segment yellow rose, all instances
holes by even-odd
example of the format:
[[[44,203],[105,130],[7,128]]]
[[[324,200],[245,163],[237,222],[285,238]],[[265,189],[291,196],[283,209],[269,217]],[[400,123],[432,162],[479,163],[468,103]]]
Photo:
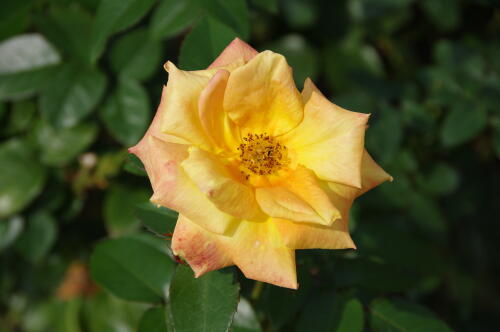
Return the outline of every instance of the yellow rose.
[[[298,288],[295,263],[295,249],[323,248],[328,249],[356,248],[348,232],[348,219],[350,206],[356,197],[392,177],[376,164],[364,148],[364,136],[369,115],[345,110],[332,103],[307,79],[301,94],[295,86],[291,69],[282,55],[267,51],[259,53],[239,39],[235,39],[207,70],[181,71],[168,61],[165,66],[169,76],[158,110],[144,138],[130,151],[138,156],[144,164],[154,191],[151,202],[179,211],[179,216],[172,241],[172,251],[188,262],[197,277],[207,272],[231,265],[237,265],[246,277],[294,289]]]

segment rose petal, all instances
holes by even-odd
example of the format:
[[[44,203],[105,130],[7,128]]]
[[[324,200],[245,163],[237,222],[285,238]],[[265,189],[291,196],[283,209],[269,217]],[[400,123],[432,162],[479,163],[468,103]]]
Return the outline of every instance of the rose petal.
[[[266,132],[272,136],[276,136],[286,133],[299,124],[303,116],[303,107],[301,97],[295,86],[290,68],[283,56],[266,50],[256,56],[246,64],[234,70],[229,77],[224,97],[224,108],[232,120],[241,128],[243,137],[248,133],[260,134]]]
[[[215,75],[210,80],[208,84],[201,93],[199,101],[199,117],[203,128],[207,136],[212,139],[214,145],[229,152],[235,152],[240,140],[239,137],[239,132],[234,124],[229,118],[227,114],[223,109],[223,99],[226,86],[229,75],[229,71],[222,69],[217,71]]]
[[[296,156],[296,162],[314,171],[320,179],[348,185],[359,188],[361,187],[361,164],[364,147],[364,135],[369,115],[345,110],[330,102],[323,96],[313,91],[305,106],[304,115],[304,120],[293,130],[280,138],[281,142],[287,146]]]
[[[225,249],[217,240],[217,235],[208,231],[189,220],[184,215],[180,214],[178,218],[172,240],[172,249],[174,253],[187,261],[195,273],[195,277],[199,277],[205,273],[225,267],[233,264],[228,254]]]
[[[272,221],[274,222],[286,246],[293,249],[339,249],[356,248],[356,247],[349,234],[347,222],[343,220],[337,220],[330,226],[325,226],[300,223],[282,219],[273,219]]]
[[[210,145],[211,141],[207,136],[199,118],[198,101],[202,92],[207,86],[210,80],[215,73],[215,70],[183,71],[178,69],[171,62],[167,62],[165,68],[169,73],[169,79],[166,90],[166,98],[168,101],[165,106],[165,109],[161,116],[160,123],[160,128],[163,133],[181,138],[190,143],[208,150],[212,148]]]
[[[236,37],[224,50],[217,58],[208,68],[222,67],[231,65],[234,62],[242,58],[246,64],[251,59],[259,53],[249,45],[240,39]]]
[[[262,187],[256,189],[256,197],[259,204],[264,211],[271,217],[280,218],[301,222],[316,223],[322,225],[331,225],[336,219],[340,218],[340,213],[337,209],[331,202],[328,196],[320,186],[313,172],[300,166],[296,170],[292,172],[281,184],[270,187]]]
[[[232,262],[237,265],[246,277],[252,279],[294,289],[298,287],[296,276],[295,257],[294,251],[284,245],[273,222],[258,222],[240,221],[234,228],[231,234],[219,235],[208,233],[184,216],[179,218],[174,234],[172,246],[174,253],[186,259],[195,272],[197,276],[214,269],[228,265]]]

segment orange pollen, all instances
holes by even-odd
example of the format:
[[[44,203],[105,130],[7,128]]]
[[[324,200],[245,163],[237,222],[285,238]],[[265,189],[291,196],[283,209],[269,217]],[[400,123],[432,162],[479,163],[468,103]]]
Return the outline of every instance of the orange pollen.
[[[282,145],[275,139],[266,133],[260,134],[249,134],[243,138],[243,142],[238,147],[240,161],[243,168],[242,172],[248,180],[250,174],[263,175],[268,175],[272,174],[286,166],[289,162],[287,156],[287,150],[286,146]]]

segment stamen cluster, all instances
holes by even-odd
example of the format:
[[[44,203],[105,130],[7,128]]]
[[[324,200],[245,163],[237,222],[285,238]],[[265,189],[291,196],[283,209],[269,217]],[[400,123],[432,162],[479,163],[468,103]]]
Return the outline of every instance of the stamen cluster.
[[[266,133],[260,134],[254,134],[250,133],[242,139],[244,142],[239,145],[238,149],[240,153],[239,156],[245,171],[242,171],[248,180],[250,173],[258,175],[269,175],[279,170],[288,163],[286,146],[282,145],[273,137]]]

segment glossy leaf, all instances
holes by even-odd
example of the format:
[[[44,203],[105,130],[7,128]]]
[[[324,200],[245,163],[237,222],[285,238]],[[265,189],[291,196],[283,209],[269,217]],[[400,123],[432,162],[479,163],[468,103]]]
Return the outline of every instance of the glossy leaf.
[[[146,311],[142,317],[139,325],[138,332],[173,332],[172,328],[167,320],[169,318],[164,307],[153,307]]]
[[[249,31],[248,12],[245,0],[234,0],[230,1],[216,0],[193,0],[213,18],[217,20],[221,23],[229,27],[244,39],[248,38]]]
[[[1,43],[0,44],[0,74],[5,74],[14,73],[31,70],[59,63],[60,61],[60,57],[56,50],[48,43],[44,37],[39,34],[26,34],[11,38]]]
[[[20,216],[14,216],[8,219],[0,221],[0,253],[14,242],[21,233],[24,227],[24,221]]]
[[[50,215],[43,212],[39,212],[28,218],[25,229],[16,242],[15,247],[26,259],[34,263],[38,262],[43,258],[44,258],[55,242],[57,235],[57,230],[54,218]]]
[[[120,298],[131,301],[135,301],[156,303],[162,300],[170,279],[173,272],[173,262],[168,258],[166,254],[154,246],[145,241],[128,237],[104,240],[97,245],[91,257],[91,273],[94,280],[101,286]]]
[[[149,202],[137,205],[135,212],[137,216],[148,229],[154,233],[158,235],[165,236],[165,234],[173,234],[173,233],[178,216],[178,213],[165,207],[158,207],[153,204]]]
[[[446,147],[453,147],[461,144],[471,139],[484,129],[487,119],[486,114],[483,109],[471,105],[467,103],[468,104],[459,104],[448,113],[447,114],[441,130],[441,142]]]
[[[213,19],[208,18],[201,21],[193,28],[184,41],[181,48],[179,58],[179,64],[182,69],[187,70],[197,70],[206,68],[237,35],[231,28]],[[203,53],[199,51],[203,49]]]
[[[89,332],[136,332],[140,320],[146,308],[146,304],[125,301],[115,297],[107,292],[100,292],[85,299],[83,311],[81,316]]]
[[[11,111],[6,133],[9,135],[16,134],[20,133],[28,129],[31,124],[33,119],[35,116],[36,108],[34,103],[30,101],[22,101],[14,104]]]
[[[144,166],[138,157],[133,154],[129,153],[128,156],[127,160],[124,166],[124,170],[125,170],[130,173],[140,176],[147,176]]]
[[[72,127],[78,123],[92,112],[101,98],[105,90],[107,82],[106,76],[97,70],[76,65],[64,65],[53,79],[52,84],[46,86],[42,93],[39,105],[42,115],[48,123],[57,128],[68,127]]]
[[[258,319],[254,310],[251,305],[249,301],[242,297],[241,296],[230,330],[232,332],[261,332],[262,330]]]
[[[120,81],[116,92],[107,101],[101,112],[101,117],[110,133],[121,143],[126,146],[131,146],[138,142],[144,133],[150,120],[151,113],[149,99],[147,93],[141,85],[133,80],[123,78]]]
[[[69,163],[86,149],[96,139],[98,127],[92,123],[83,123],[71,128],[54,129],[42,120],[34,130],[36,140],[41,152],[41,159],[44,164],[52,166],[63,166]]]
[[[43,17],[36,17],[35,20],[36,25],[41,31],[57,48],[64,56],[77,59],[83,63],[89,63],[90,37],[92,21],[92,17],[90,13],[84,10],[79,6],[69,6],[65,8],[52,7],[48,15]]]
[[[411,332],[438,331],[452,331],[449,327],[431,312],[425,308],[415,304],[398,300],[392,300],[384,298],[375,299],[370,305],[371,319],[371,324],[372,328],[375,332],[380,331],[407,331]]]
[[[14,139],[0,144],[0,184],[0,218],[8,216],[22,209],[34,199],[41,191],[45,182],[46,175],[44,167],[36,162],[32,154],[31,147],[24,141],[18,139]]]
[[[151,8],[155,2],[155,0],[102,0],[99,5],[93,27],[92,32],[90,58],[93,63],[99,58],[105,47],[107,38],[113,34],[123,30],[137,23]]]
[[[328,332],[332,331],[343,332],[359,332],[363,331],[364,323],[364,314],[362,305],[359,300],[348,293],[338,293],[331,291],[322,291],[321,293],[317,293],[310,298],[299,320],[297,328],[297,332],[304,332],[312,330],[319,332]]]
[[[134,208],[137,204],[148,201],[149,196],[149,192],[143,189],[137,190],[139,189],[122,186],[113,186],[107,193],[104,202],[104,218],[108,231],[112,236],[121,235],[133,232],[139,226],[139,222],[134,214]]]
[[[150,29],[151,37],[155,40],[172,37],[185,29],[192,24],[197,17],[201,14],[200,8],[194,4],[195,0],[163,0],[159,5],[154,12],[151,20]]]
[[[185,265],[179,265],[176,270],[170,289],[169,296],[173,323],[175,331],[181,332],[194,331],[204,332],[215,331],[228,331],[237,307],[239,291],[239,285],[234,281],[234,277],[231,270],[213,271],[195,279],[191,268]]]
[[[59,70],[59,66],[47,66],[30,70],[0,75],[0,100],[16,100],[29,97],[41,91],[46,86],[46,82],[50,81]]]
[[[120,74],[128,78],[139,80],[145,80],[161,69],[161,43],[150,40],[147,31],[141,29],[129,33],[125,35],[114,44],[110,53],[110,63],[111,67],[115,73]]]

